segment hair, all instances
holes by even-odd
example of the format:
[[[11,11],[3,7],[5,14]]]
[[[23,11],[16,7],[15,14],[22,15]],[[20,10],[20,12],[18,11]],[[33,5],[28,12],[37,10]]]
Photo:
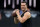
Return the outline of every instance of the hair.
[[[23,1],[23,2],[20,3],[26,3],[27,6],[27,2]]]

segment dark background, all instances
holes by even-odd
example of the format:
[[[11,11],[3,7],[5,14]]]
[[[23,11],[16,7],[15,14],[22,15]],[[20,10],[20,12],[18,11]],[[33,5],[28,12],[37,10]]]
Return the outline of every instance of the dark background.
[[[14,9],[12,8],[12,4],[11,5],[8,5],[8,2],[7,2],[7,7],[6,8],[4,8],[4,0],[0,0],[0,12],[2,14],[2,19],[0,20],[0,27],[18,27],[18,24],[14,24],[14,21],[12,16],[8,18],[5,15],[4,11],[10,11],[10,10],[13,11],[15,8],[19,8],[20,9],[20,4],[19,5],[16,5],[16,3],[15,3],[15,8]],[[33,7],[33,2],[31,7],[29,6],[29,4],[28,4],[28,8],[30,8],[31,9],[31,14],[32,14],[32,11],[34,12],[33,14],[35,14],[36,13],[38,15],[35,18],[31,17],[32,19],[31,20],[32,20],[32,24],[31,25],[32,27],[40,27],[40,0],[36,0],[36,7],[35,8]],[[28,1],[27,3],[29,3],[29,0]],[[12,3],[12,0],[11,0],[11,3]],[[15,1],[16,2],[16,0]],[[8,1],[8,0],[7,1]],[[25,1],[25,0],[24,0]],[[35,12],[36,11],[36,12]]]

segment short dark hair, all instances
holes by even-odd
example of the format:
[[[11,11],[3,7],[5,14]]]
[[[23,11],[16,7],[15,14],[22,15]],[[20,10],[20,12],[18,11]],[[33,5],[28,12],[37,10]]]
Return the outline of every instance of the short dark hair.
[[[27,3],[24,1],[22,2],[20,3]]]
[[[26,3],[27,6],[27,2],[23,1],[23,2],[20,3]]]

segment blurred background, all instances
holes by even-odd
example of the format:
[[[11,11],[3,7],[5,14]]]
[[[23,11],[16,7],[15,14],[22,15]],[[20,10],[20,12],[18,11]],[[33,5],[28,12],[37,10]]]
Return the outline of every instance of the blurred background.
[[[28,6],[29,10],[30,8],[31,18],[32,18],[31,21],[32,19],[31,24],[32,22],[31,26],[34,27],[40,27],[40,0],[0,0],[0,27],[18,27],[18,24],[14,24],[14,18],[12,16],[12,11],[18,8],[19,9],[20,9],[20,5],[22,1],[23,1],[27,2]]]

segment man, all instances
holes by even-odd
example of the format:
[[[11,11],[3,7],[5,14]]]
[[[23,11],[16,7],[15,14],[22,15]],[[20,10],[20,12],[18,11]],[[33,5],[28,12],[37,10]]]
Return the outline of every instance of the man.
[[[26,2],[21,2],[21,9],[23,13],[22,14],[21,16],[19,10],[16,10],[17,17],[14,17],[14,22],[20,24],[17,26],[22,27],[30,27],[30,21],[31,17],[30,19],[31,15],[30,12],[27,11],[28,8],[27,7]]]

